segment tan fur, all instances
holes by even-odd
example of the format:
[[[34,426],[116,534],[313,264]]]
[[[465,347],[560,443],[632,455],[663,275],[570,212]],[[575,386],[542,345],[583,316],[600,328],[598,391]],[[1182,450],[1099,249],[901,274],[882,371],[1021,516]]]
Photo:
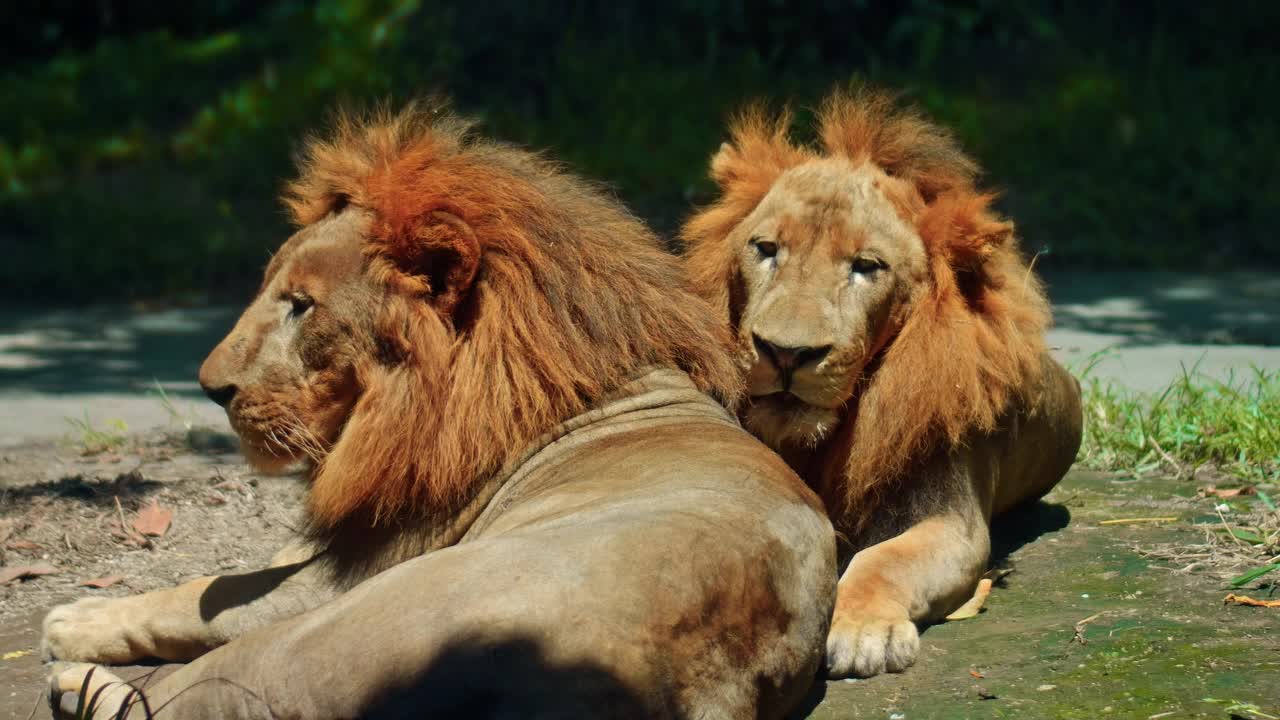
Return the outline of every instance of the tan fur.
[[[916,529],[925,541],[905,539],[881,550],[887,557],[933,552],[930,515],[951,512],[963,530],[957,537],[981,534],[954,580],[923,579],[925,602],[906,599],[919,589],[882,581],[886,573],[898,577],[911,562],[854,562],[865,569],[840,585],[845,612],[899,618],[876,626],[878,636],[905,635],[903,622],[935,618],[965,593],[986,561],[986,524],[993,512],[1045,493],[1066,472],[1079,441],[1078,387],[1045,354],[1044,332],[1051,318],[1044,290],[1019,251],[1012,224],[990,210],[992,196],[975,187],[977,168],[946,132],[881,92],[834,93],[819,111],[817,146],[793,143],[787,113],[772,118],[755,108],[738,118],[710,167],[722,196],[690,218],[683,231],[688,273],[736,335],[739,364],[747,369],[748,399],[741,410],[745,426],[778,450],[823,497],[834,524],[851,538],[853,551],[871,552],[879,541]],[[1008,444],[985,442],[1017,435],[1021,426],[1046,431],[1053,451],[1037,471],[1024,471]],[[898,670],[914,656],[914,643],[905,641],[886,653],[899,655]],[[837,617],[836,625],[859,637],[866,622]],[[987,461],[971,461],[974,453],[995,452]],[[874,657],[859,672],[878,671]],[[1065,376],[1070,390],[1058,392]],[[973,502],[973,512],[956,509]]]
[[[270,261],[260,293],[200,369],[200,384],[225,407],[250,460],[265,470],[302,466],[310,483],[310,549],[288,547],[266,571],[210,578],[143,596],[60,606],[45,619],[44,650],[48,658],[123,663],[148,656],[195,661],[145,691],[152,705],[181,718],[448,716],[510,713],[585,716],[603,708],[619,717],[779,717],[797,702],[817,668],[834,598],[835,539],[817,498],[778,458],[744,432],[709,394],[732,404],[739,392],[739,375],[724,350],[728,337],[653,235],[608,198],[535,155],[470,138],[466,124],[430,109],[360,120],[341,118],[334,138],[311,142],[287,201],[302,228]],[[60,668],[52,677],[53,702],[70,704],[91,666]],[[94,716],[109,716],[137,698],[112,690]]]

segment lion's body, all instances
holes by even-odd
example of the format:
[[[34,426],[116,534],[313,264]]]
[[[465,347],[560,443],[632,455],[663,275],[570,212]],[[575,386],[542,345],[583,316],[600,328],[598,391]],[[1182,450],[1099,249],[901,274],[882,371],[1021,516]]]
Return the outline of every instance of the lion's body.
[[[842,578],[828,648],[828,667],[834,676],[901,670],[913,662],[919,641],[913,623],[939,620],[968,598],[989,559],[991,518],[1047,493],[1064,475],[1078,450],[1082,425],[1078,383],[1045,351],[1044,332],[1051,317],[1042,287],[1018,249],[1011,225],[989,211],[990,197],[974,188],[975,166],[943,131],[877,94],[833,95],[819,117],[820,148],[792,144],[787,115],[773,120],[758,112],[742,117],[711,165],[723,195],[691,219],[684,229],[689,273],[738,340],[738,357],[747,370],[748,400],[740,409],[744,425],[780,453],[823,498],[833,523],[847,540],[848,567]]]
[[[227,410],[251,457],[270,467],[313,454],[310,543],[284,551],[266,571],[200,580],[164,592],[56,607],[45,621],[45,652],[59,659],[117,663],[150,656],[193,662],[144,690],[149,705],[179,718],[500,717],[780,717],[800,699],[816,672],[834,598],[835,540],[817,497],[777,457],[744,432],[707,391],[732,399],[736,387],[715,330],[653,238],[621,211],[544,163],[511,150],[467,146],[460,133],[431,123],[406,129],[403,119],[353,130],[361,139],[314,148],[310,173],[293,198],[304,228],[274,259],[258,298],[201,370],[201,383]],[[102,690],[95,717],[109,716],[130,698],[103,670],[81,665],[54,674],[54,697],[70,715],[83,690]],[[675,295],[689,302],[670,311],[646,302]]]

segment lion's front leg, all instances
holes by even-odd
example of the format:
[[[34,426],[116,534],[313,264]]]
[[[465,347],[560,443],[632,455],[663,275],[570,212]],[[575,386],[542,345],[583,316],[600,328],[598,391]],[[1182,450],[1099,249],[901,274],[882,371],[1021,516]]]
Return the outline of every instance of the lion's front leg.
[[[174,588],[123,598],[88,598],[55,607],[45,617],[43,623],[42,652],[45,659],[114,664],[124,664],[144,658],[157,658],[174,661],[189,660],[210,649],[212,643],[207,625],[200,612],[200,599],[215,579],[207,576]]]
[[[123,664],[149,657],[178,662],[191,660],[255,628],[289,617],[321,604],[335,595],[333,584],[316,562],[306,561],[239,575],[201,578],[173,588],[125,598],[89,598],[53,608],[43,621],[42,653],[46,659],[113,664]]]
[[[865,676],[902,671],[914,663],[920,645],[916,623],[940,618],[961,604],[970,595],[986,565],[990,549],[989,530],[980,513],[954,514],[925,519],[900,535],[856,553],[838,585],[836,606],[827,644],[828,671],[831,677]]]

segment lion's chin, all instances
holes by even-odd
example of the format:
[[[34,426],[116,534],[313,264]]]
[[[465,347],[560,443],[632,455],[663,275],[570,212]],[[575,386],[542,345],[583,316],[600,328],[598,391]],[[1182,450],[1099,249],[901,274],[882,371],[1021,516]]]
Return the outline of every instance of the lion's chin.
[[[744,417],[747,428],[775,450],[779,450],[785,447],[814,448],[829,436],[838,424],[839,414],[838,409],[822,407],[808,403],[789,393],[774,393],[769,395],[753,397]]]
[[[259,472],[268,475],[283,475],[294,474],[306,471],[311,463],[309,457],[301,451],[276,447],[268,449],[242,436],[241,441],[241,452],[250,466]]]

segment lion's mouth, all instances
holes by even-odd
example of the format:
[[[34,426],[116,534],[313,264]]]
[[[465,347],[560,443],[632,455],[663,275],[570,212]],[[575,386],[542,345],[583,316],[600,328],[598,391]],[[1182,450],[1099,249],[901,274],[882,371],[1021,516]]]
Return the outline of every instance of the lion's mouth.
[[[796,392],[795,387],[787,390],[782,390],[751,396],[751,404],[756,405],[766,405],[777,411],[786,412],[802,412],[812,410],[830,411],[838,408],[839,404],[834,404],[816,399],[806,397]]]
[[[328,451],[328,447],[313,434],[300,425],[286,424],[282,426],[261,426],[244,422],[234,417],[230,418],[232,427],[240,441],[242,454],[255,469],[270,474],[281,474],[301,471],[320,462]]]
[[[839,417],[839,410],[811,402],[791,392],[781,391],[752,397],[744,417],[745,426],[776,450],[786,446],[813,448],[824,440],[837,424]]]
[[[767,404],[781,410],[790,409],[794,409],[799,410],[813,405],[789,390],[778,391],[754,396],[751,399],[753,404]]]

